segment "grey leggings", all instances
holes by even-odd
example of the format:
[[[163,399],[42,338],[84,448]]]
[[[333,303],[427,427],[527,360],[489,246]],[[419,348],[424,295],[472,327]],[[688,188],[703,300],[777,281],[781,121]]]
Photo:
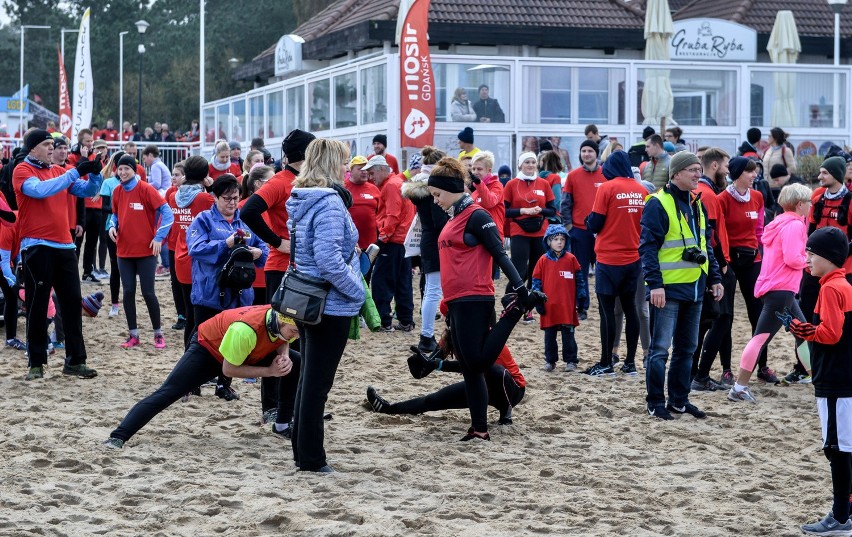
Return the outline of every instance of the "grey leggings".
[[[639,334],[641,345],[646,356],[650,347],[650,324],[649,303],[646,297],[646,287],[643,279],[641,275],[638,279],[635,297],[635,302],[637,313],[639,317]],[[618,346],[621,339],[624,319],[624,314],[620,300],[616,300],[615,305],[615,332],[614,347]]]
[[[138,258],[118,258],[118,264],[123,290],[123,304],[129,330],[137,330],[136,299],[136,281],[138,276],[143,298],[146,304],[152,324],[153,330],[159,330],[161,326],[160,307],[155,292],[155,271],[157,264],[157,258],[153,256]]]

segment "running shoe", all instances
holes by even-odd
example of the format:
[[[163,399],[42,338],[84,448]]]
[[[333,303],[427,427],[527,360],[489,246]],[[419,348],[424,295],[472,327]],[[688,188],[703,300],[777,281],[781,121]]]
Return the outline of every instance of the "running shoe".
[[[276,426],[279,424],[273,422],[271,425],[271,431],[276,435],[288,439],[292,439],[292,423],[283,424],[287,426],[282,430],[278,430]]]
[[[51,342],[54,348],[58,350],[62,350],[66,348],[64,342],[60,341],[53,341]]]
[[[813,523],[802,525],[801,529],[804,533],[812,535],[849,536],[852,532],[852,520],[848,520],[842,524],[833,518],[833,512],[829,512],[822,520]]]
[[[249,378],[244,378],[243,381],[244,384],[256,384],[258,380],[256,377],[247,377]]]
[[[262,413],[261,424],[264,425],[271,423],[275,423],[277,418],[277,409],[273,408],[265,411]]]
[[[390,405],[390,403],[380,396],[372,386],[368,386],[367,391],[367,400],[371,407],[375,412],[382,413],[387,413],[387,410]]]
[[[612,353],[611,356],[611,364],[614,368],[620,361],[620,356],[616,353]]]
[[[108,317],[111,318],[118,316],[119,312],[119,305],[117,304],[112,304],[111,308],[109,312]]]
[[[395,330],[393,326],[387,326],[383,325],[378,328],[378,332],[386,332],[384,333],[394,332]]]
[[[802,384],[808,384],[812,382],[811,376],[806,373],[803,373],[796,370],[793,370],[781,379],[781,383],[785,385]]]
[[[555,368],[555,364],[550,362],[546,362],[542,369],[546,372],[550,372],[554,371]]]
[[[166,347],[166,343],[163,335],[161,334],[156,334],[154,337],[154,347],[157,349],[163,349]]]
[[[241,396],[230,386],[218,385],[215,391],[215,395],[229,402],[235,400],[239,400]]]
[[[580,321],[584,321],[587,320],[587,312],[586,310],[582,310],[578,312],[578,318]]]
[[[778,384],[779,380],[775,372],[771,368],[767,367],[763,367],[758,370],[757,377],[761,380],[770,384]]]
[[[123,449],[124,444],[124,440],[117,438],[110,437],[101,444],[108,449],[113,449],[118,450]]]
[[[735,377],[730,369],[723,370],[723,372],[718,383],[724,386],[728,386],[732,387],[735,382]]]
[[[93,275],[100,279],[106,279],[110,278],[110,273],[103,269],[97,269],[93,271]]]
[[[168,267],[158,266],[155,271],[155,278],[162,278],[169,277],[170,275],[169,269]]]
[[[393,326],[393,327],[395,331],[410,332],[414,330],[415,326],[413,322],[408,324],[398,323]]]
[[[97,376],[98,374],[96,370],[88,367],[86,364],[79,364],[77,365],[66,365],[63,367],[62,374],[70,376],[74,376],[85,379],[93,378]]]
[[[31,367],[28,372],[25,376],[24,379],[28,381],[38,379],[42,379],[44,376],[44,368],[39,366],[40,367]]]
[[[666,410],[678,414],[688,414],[698,419],[702,419],[706,417],[706,413],[704,412],[694,405],[688,402],[679,407],[671,404],[666,405]]]
[[[523,316],[522,321],[525,324],[530,324],[534,322],[534,318],[531,312],[528,312]]]
[[[49,355],[53,355],[57,352],[56,351],[54,344],[52,342],[48,342],[47,350]]]
[[[7,348],[10,348],[16,350],[21,350],[23,351],[27,349],[26,344],[17,338],[7,339],[5,344]]]
[[[663,406],[648,406],[647,409],[649,416],[657,418],[663,420],[673,420],[674,418],[668,410]]]
[[[603,366],[597,363],[592,366],[584,371],[583,373],[593,377],[606,376],[612,377],[615,376],[615,372],[612,366]]]
[[[637,376],[638,374],[636,368],[635,363],[629,363],[625,362],[621,368],[621,372],[627,375],[632,376]]]
[[[692,380],[691,387],[691,391],[716,391],[724,388],[724,386],[718,383],[712,379],[709,376],[703,379],[696,378]]]
[[[101,282],[100,280],[96,278],[93,274],[84,274],[81,280],[82,283],[93,284],[100,284]]]
[[[729,400],[737,402],[742,401],[753,403],[757,403],[757,401],[750,391],[749,387],[745,387],[742,391],[737,392],[733,386],[729,391],[727,396]]]
[[[475,432],[471,426],[468,430],[466,435],[459,440],[462,442],[475,440],[490,441],[491,440],[489,432],[481,433]]]
[[[140,345],[140,341],[138,337],[131,335],[126,340],[124,343],[120,344],[121,348],[126,350]]]
[[[177,322],[171,327],[173,330],[184,330],[186,326],[186,319],[182,316],[179,315],[178,318]]]
[[[566,362],[564,368],[566,373],[567,372],[572,372],[576,371],[577,367],[578,364],[574,362]]]
[[[499,425],[513,425],[512,412],[512,408],[511,406],[505,411],[501,411],[501,414],[498,420]]]

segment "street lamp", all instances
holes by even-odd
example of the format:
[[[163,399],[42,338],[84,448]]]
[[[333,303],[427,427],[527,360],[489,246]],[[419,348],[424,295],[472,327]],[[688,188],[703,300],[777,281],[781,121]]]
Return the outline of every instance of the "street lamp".
[[[119,98],[120,102],[119,107],[119,123],[122,134],[123,134],[123,79],[124,75],[123,64],[123,39],[125,34],[129,33],[129,31],[125,31],[119,33],[120,47],[120,83]]]
[[[140,130],[142,126],[142,63],[145,50],[144,44],[141,42],[143,34],[144,35],[150,24],[143,20],[139,20],[135,24],[140,35],[140,43],[138,48],[139,56],[139,73],[138,96],[138,110],[137,119]]]
[[[67,33],[79,33],[79,29],[68,29],[62,28],[61,31],[61,54],[63,58],[63,63],[65,59],[65,46],[64,35]]]
[[[840,66],[840,14],[848,0],[827,0],[834,13],[834,66]],[[833,106],[832,123],[834,128],[839,128],[839,107],[840,89],[839,74],[835,73],[833,77]]]
[[[23,96],[24,78],[24,50],[25,42],[24,38],[26,29],[47,29],[51,28],[50,26],[30,25],[22,25],[20,28],[20,68],[19,91],[20,119],[19,133],[22,138],[25,130],[25,121],[24,117],[25,103],[26,101]]]

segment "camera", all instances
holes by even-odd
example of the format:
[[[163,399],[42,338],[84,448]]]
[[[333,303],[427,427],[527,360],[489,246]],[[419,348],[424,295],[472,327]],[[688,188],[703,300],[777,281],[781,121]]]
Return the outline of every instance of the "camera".
[[[702,265],[708,261],[706,254],[697,247],[693,246],[685,249],[682,253],[682,260],[700,265]]]
[[[246,242],[245,233],[243,230],[238,228],[235,232],[234,241],[234,245],[245,245]]]

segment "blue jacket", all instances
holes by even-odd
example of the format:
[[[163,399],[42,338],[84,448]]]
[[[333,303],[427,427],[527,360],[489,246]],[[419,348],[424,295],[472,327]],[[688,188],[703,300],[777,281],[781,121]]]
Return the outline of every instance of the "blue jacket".
[[[220,301],[220,289],[217,283],[218,270],[226,263],[231,251],[224,242],[238,227],[244,231],[247,246],[261,248],[262,254],[255,262],[256,267],[263,267],[269,253],[268,246],[247,227],[240,219],[239,209],[235,214],[233,219],[230,223],[223,217],[214,204],[210,209],[200,212],[187,230],[187,242],[188,252],[192,260],[192,285],[191,300],[192,304],[221,310],[251,305],[254,297],[254,292],[251,288],[241,290],[225,289],[224,304]]]
[[[358,314],[365,299],[365,292],[362,282],[358,256],[353,255],[358,239],[358,232],[342,200],[332,188],[294,188],[285,205],[289,215],[288,226],[292,237],[295,232],[295,262],[299,270],[308,275],[322,278],[333,285],[327,297],[323,313],[334,316],[354,316]]]

